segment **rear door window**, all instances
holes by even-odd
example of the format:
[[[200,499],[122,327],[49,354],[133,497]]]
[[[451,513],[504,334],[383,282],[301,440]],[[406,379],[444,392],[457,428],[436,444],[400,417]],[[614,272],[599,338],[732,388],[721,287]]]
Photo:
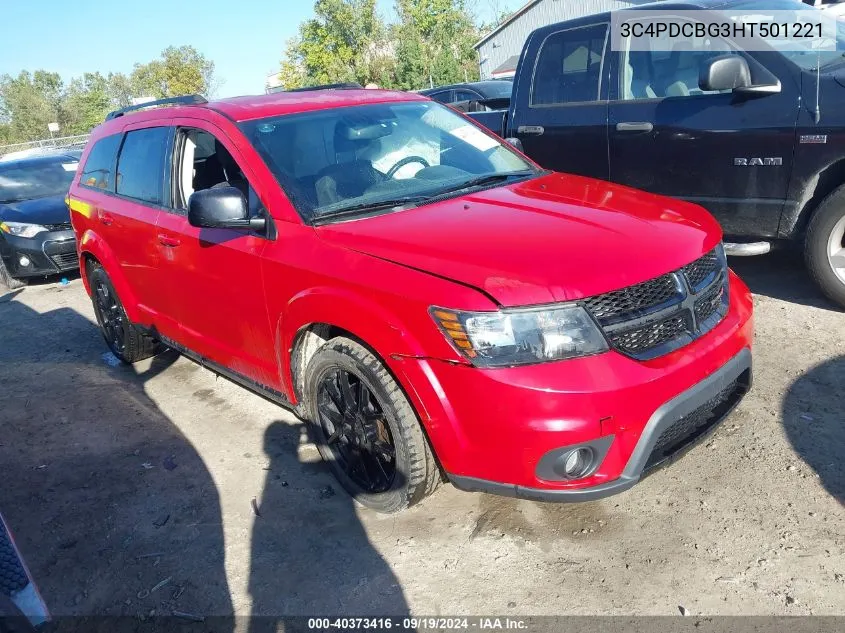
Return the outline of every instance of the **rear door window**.
[[[428,95],[433,99],[441,103],[451,103],[454,99],[452,98],[453,92],[452,90],[446,90],[438,92]]]
[[[542,46],[538,58],[532,86],[531,106],[546,106],[597,101],[600,96],[602,61],[608,27],[606,23],[554,33],[547,37]]]
[[[454,101],[457,102],[478,100],[482,98],[479,94],[471,91],[465,90],[456,90]]]
[[[129,131],[126,135],[118,160],[117,194],[156,205],[161,205],[163,198],[163,186],[165,174],[166,150],[171,129],[167,127],[155,127]]]
[[[115,134],[96,141],[88,155],[80,179],[80,184],[84,186],[114,192],[114,182],[113,173],[117,151],[121,138],[121,134]]]

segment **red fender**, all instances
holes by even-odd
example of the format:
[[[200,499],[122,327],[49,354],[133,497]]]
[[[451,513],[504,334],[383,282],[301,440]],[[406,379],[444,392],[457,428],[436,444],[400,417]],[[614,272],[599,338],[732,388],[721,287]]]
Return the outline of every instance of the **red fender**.
[[[82,236],[79,242],[79,252],[83,262],[86,255],[94,258],[103,266],[118,295],[130,321],[139,323],[141,319],[136,298],[124,275],[121,267],[116,257],[111,249],[99,235],[89,229]],[[91,296],[91,290],[88,281],[86,271],[82,270],[82,278],[87,293]]]

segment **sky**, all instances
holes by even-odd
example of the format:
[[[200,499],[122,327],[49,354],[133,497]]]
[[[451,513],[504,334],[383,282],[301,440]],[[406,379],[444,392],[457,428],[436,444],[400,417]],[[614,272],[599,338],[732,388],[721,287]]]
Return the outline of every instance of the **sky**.
[[[287,40],[296,34],[299,23],[313,15],[313,0],[127,0],[112,2],[85,0],[1,0],[3,17],[0,26],[0,74],[17,74],[21,71],[43,69],[59,73],[65,81],[89,71],[130,73],[135,62],[144,63],[158,57],[167,46],[192,45],[215,63],[215,72],[220,84],[216,97],[263,93],[266,76],[278,70]],[[491,20],[494,13],[521,6],[525,0],[471,0],[475,12],[483,20]],[[393,0],[377,0],[382,17],[394,20]]]

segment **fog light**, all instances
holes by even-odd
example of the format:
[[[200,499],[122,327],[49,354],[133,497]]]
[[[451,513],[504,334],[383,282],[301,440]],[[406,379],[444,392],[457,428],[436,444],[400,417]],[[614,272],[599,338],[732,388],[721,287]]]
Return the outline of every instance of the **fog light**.
[[[583,447],[570,452],[567,456],[564,465],[564,473],[567,478],[572,479],[576,479],[585,475],[591,468],[593,464],[594,454],[591,448]]]
[[[24,267],[28,267],[31,263],[31,261],[27,256],[23,255],[22,254],[19,258],[19,264]]]

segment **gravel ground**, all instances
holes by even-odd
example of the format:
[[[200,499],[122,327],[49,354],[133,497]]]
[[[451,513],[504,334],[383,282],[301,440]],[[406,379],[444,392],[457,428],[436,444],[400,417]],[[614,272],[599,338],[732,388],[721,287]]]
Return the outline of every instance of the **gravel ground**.
[[[399,516],[379,516],[354,505],[323,466],[299,422],[291,414],[170,352],[134,367],[115,366],[96,329],[90,304],[78,278],[63,286],[51,280],[0,297],[0,473],[0,505],[53,614],[268,614],[561,614],[672,615],[682,607],[692,614],[845,614],[845,400],[845,318],[818,294],[792,255],[732,262],[756,294],[755,388],[709,442],[620,496],[580,505],[552,505],[461,492],[447,485],[419,506]]]

